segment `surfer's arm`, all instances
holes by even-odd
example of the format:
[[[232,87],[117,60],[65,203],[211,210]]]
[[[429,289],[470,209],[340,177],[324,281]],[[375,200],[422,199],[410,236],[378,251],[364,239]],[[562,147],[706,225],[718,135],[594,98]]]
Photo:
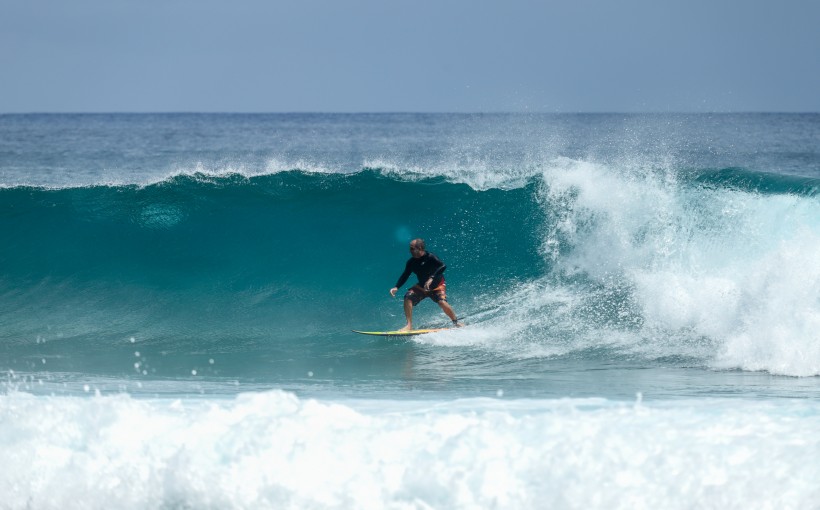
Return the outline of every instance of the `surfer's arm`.
[[[412,271],[410,266],[410,262],[409,260],[404,271],[397,281],[395,288],[397,289],[402,287],[409,277]]]
[[[429,290],[430,286],[436,281],[441,278],[442,274],[446,270],[447,266],[437,256],[431,255],[432,261],[438,266],[425,282],[425,290]]]

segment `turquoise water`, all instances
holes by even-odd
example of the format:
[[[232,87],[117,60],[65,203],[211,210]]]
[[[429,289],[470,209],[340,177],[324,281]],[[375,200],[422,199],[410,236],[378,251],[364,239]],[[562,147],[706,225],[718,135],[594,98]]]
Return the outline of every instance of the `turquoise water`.
[[[613,500],[666,507],[753,507],[767,489],[779,487],[774,506],[811,507],[816,499],[820,373],[820,144],[820,116],[816,115],[120,115],[1,115],[0,122],[0,369],[6,376],[0,403],[1,461],[32,468],[0,475],[9,508],[64,506],[78,495],[99,508],[114,500],[116,507],[532,508],[547,500],[556,508],[609,508]],[[420,236],[447,265],[448,298],[468,327],[399,341],[354,335],[351,329],[387,329],[404,325],[401,301],[388,295],[408,256],[407,242]],[[447,323],[437,306],[424,301],[416,310],[417,326]],[[102,481],[86,488],[80,481],[91,476]]]

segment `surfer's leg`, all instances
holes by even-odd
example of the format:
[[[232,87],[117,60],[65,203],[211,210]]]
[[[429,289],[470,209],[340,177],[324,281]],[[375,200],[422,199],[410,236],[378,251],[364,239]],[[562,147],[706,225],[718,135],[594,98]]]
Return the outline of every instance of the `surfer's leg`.
[[[430,296],[440,307],[456,326],[460,326],[457,320],[457,316],[447,301],[446,294],[446,285],[443,281],[437,288],[430,292]]]
[[[457,316],[450,305],[444,300],[439,300],[437,303],[448,317],[455,323],[457,323]]]
[[[405,331],[412,330],[412,323],[413,309],[414,305],[411,299],[405,298],[404,301],[404,310],[407,322],[405,327],[398,331]]]
[[[412,325],[413,307],[426,297],[424,290],[420,286],[416,285],[408,289],[408,290],[404,297],[404,309],[407,322],[406,326],[399,331],[413,330]]]

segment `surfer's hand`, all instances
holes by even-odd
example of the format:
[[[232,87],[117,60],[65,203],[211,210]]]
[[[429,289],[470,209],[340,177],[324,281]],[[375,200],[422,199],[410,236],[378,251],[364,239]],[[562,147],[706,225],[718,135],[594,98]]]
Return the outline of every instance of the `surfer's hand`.
[[[432,279],[428,279],[425,283],[424,285],[424,289],[425,291],[429,291],[432,283]]]
[[[391,291],[389,291],[392,297],[395,297],[396,293],[398,290],[398,288],[396,287],[394,287],[389,290]]]

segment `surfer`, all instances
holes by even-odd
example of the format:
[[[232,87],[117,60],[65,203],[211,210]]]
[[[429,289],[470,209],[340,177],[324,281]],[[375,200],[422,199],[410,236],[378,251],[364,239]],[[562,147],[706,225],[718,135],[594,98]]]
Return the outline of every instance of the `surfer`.
[[[410,288],[404,296],[404,310],[407,321],[406,326],[398,331],[408,331],[413,329],[412,324],[413,307],[424,299],[428,297],[438,304],[444,312],[451,319],[454,327],[461,327],[455,313],[446,300],[446,284],[443,276],[446,266],[438,257],[431,253],[426,251],[424,240],[419,238],[410,242],[410,248],[411,258],[407,261],[405,269],[394,287],[390,289],[391,296],[395,297],[398,290],[407,280],[411,273],[415,273],[418,279],[418,283]]]

